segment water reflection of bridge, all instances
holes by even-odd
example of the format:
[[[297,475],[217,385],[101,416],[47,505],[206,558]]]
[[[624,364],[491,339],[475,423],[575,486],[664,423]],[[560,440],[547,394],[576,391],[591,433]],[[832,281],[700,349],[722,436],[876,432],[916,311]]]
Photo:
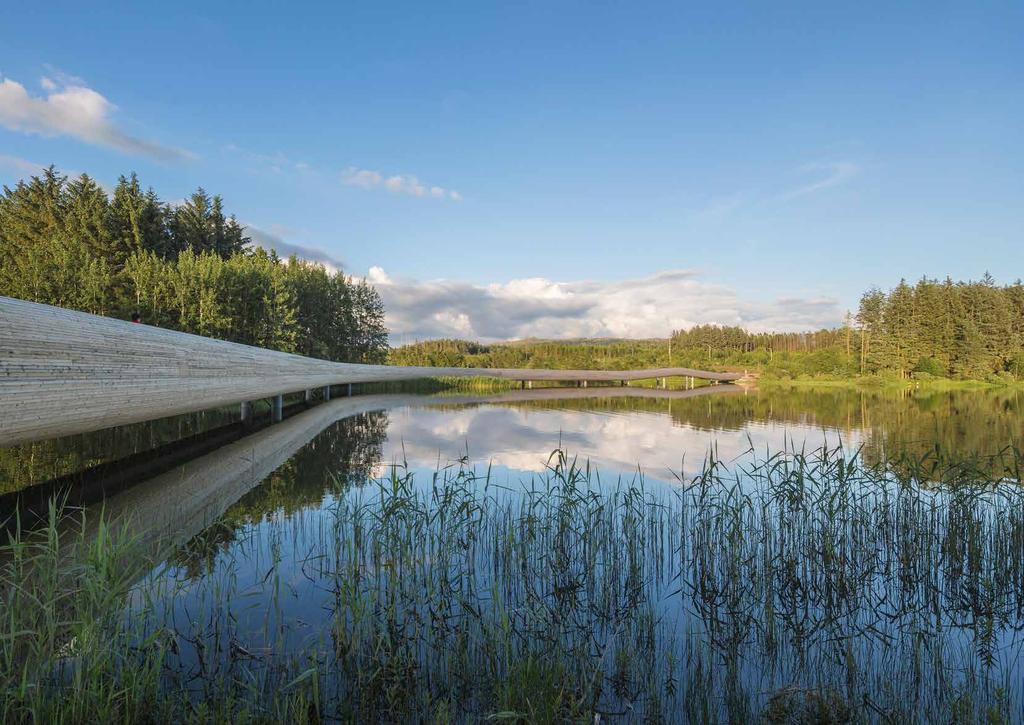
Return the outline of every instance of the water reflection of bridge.
[[[409,406],[496,404],[595,399],[613,397],[652,398],[675,400],[742,393],[743,389],[733,386],[710,386],[689,390],[659,390],[628,388],[594,389],[539,389],[488,395],[428,396],[404,394],[360,396],[335,400],[313,407],[172,470],[140,483],[98,503],[87,517],[87,524],[95,527],[101,507],[107,520],[129,523],[135,534],[153,542],[182,542],[201,532],[220,517],[230,506],[255,487],[329,426],[351,416]]]
[[[697,378],[715,383],[740,381],[744,374],[673,367],[623,371],[406,367],[330,362],[112,319],[0,296],[0,447],[96,430],[239,403],[243,419],[252,414],[251,401],[270,398],[274,421],[281,420],[284,394],[305,393],[306,400],[331,398],[331,386],[344,385],[349,393],[353,383],[400,381],[434,377],[488,377],[520,382],[524,388],[533,382],[570,382],[582,388],[592,382],[624,385],[636,380],[660,380],[663,388],[668,378],[686,378],[691,389]]]

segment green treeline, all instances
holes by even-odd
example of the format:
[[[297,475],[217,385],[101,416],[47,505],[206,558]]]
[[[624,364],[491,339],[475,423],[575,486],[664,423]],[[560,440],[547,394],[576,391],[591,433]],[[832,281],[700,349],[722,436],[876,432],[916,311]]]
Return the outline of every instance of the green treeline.
[[[458,340],[436,340],[409,345],[391,351],[388,362],[395,364],[465,367],[515,367],[569,369],[631,369],[660,366],[751,369],[773,378],[874,376],[901,379],[948,378],[982,380],[1001,383],[1024,378],[1024,283],[999,286],[988,275],[979,282],[960,282],[923,279],[912,286],[903,281],[888,293],[874,288],[863,295],[857,315],[848,315],[844,326],[807,333],[751,333],[739,327],[704,325],[673,333],[668,340],[621,340],[527,341],[486,345]]]
[[[804,334],[755,334],[736,327],[701,326],[673,333],[673,343],[681,358],[690,361],[726,359],[736,364],[757,364],[773,367],[777,353],[784,356],[783,363],[798,368],[799,372],[873,375],[886,374],[902,378],[941,377],[982,380],[1024,377],[1024,284],[1019,280],[1012,285],[998,286],[988,274],[981,281],[959,282],[923,278],[913,286],[903,281],[887,292],[874,287],[862,296],[857,314],[849,317],[841,328]]]
[[[667,344],[665,340],[606,340],[528,341],[492,344],[484,344],[461,340],[444,339],[416,343],[390,350],[388,364],[460,367],[495,367],[567,369],[630,369],[663,365],[667,364]]]
[[[121,178],[110,195],[86,174],[70,181],[51,168],[4,191],[0,199],[0,294],[125,319],[138,310],[143,323],[336,361],[382,361],[388,344],[381,300],[374,287],[295,257],[285,260],[260,248],[253,248],[237,220],[224,212],[222,199],[199,189],[183,203],[172,205],[161,201],[152,189],[144,191],[135,175]]]

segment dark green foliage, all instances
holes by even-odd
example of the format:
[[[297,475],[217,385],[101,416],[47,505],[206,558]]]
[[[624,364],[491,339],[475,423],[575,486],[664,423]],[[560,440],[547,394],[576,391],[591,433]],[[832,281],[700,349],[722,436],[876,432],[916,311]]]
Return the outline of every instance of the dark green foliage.
[[[166,226],[165,209],[152,189],[143,194],[136,175],[134,173],[128,178],[121,176],[114,190],[109,207],[108,227],[118,250],[126,254],[144,250],[151,250],[163,256],[170,256],[172,249],[172,241]]]
[[[1008,369],[1010,373],[1019,379],[1024,379],[1024,349],[1015,355],[1011,360]]]
[[[1024,350],[1024,293],[1021,282],[999,288],[988,274],[981,282],[961,282],[921,279],[914,287],[903,281],[887,293],[874,287],[862,296],[855,323],[848,318],[844,327],[810,333],[772,334],[750,334],[740,328],[700,327],[673,334],[673,347],[678,360],[690,365],[700,362],[739,365],[759,365],[768,370],[791,375],[891,375],[904,379],[916,372],[938,377],[955,377],[965,379],[987,379],[990,375],[1007,371],[1014,374],[1013,362]]]
[[[1024,299],[1021,294],[1021,282],[1000,288],[988,274],[980,282],[958,282],[921,279],[913,288],[903,282],[887,294],[877,292],[863,299],[858,320],[865,350],[864,367],[867,373],[892,372],[903,378],[913,371],[925,372],[931,375],[983,380],[992,374],[1011,370],[1011,362],[1024,348]],[[928,359],[927,369],[919,369],[923,359]]]
[[[222,199],[199,189],[189,200],[175,208],[161,202],[152,190],[144,192],[136,176],[121,177],[110,198],[91,178],[84,174],[70,183],[52,168],[0,194],[0,294],[127,319],[132,311],[139,311],[145,323],[253,345],[335,360],[373,362],[382,360],[388,343],[380,297],[373,287],[295,257],[285,260],[250,245],[242,226],[223,211]]]
[[[169,225],[174,242],[172,246],[178,252],[190,249],[195,252],[212,252],[224,257],[240,252],[250,240],[243,235],[243,230],[234,217],[226,218],[223,212],[221,196],[211,197],[200,187],[188,200],[175,208],[169,215]]]
[[[933,357],[920,357],[912,372],[919,374],[923,374],[935,377],[941,377],[945,375],[946,371],[945,367],[937,360]]]

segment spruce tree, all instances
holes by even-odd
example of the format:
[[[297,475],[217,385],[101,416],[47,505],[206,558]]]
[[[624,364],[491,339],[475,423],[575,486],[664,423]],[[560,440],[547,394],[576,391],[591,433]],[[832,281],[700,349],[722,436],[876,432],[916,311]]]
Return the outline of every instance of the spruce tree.
[[[67,185],[65,193],[63,226],[65,234],[72,240],[82,245],[92,257],[103,259],[110,267],[119,268],[127,256],[127,250],[116,249],[108,224],[108,213],[109,201],[105,192],[97,183],[86,174],[82,174]]]
[[[121,176],[113,192],[108,213],[108,227],[115,244],[125,259],[131,254],[140,250],[151,250],[162,256],[171,256],[164,207],[152,189],[144,193],[141,189],[136,173],[132,173],[128,178]]]

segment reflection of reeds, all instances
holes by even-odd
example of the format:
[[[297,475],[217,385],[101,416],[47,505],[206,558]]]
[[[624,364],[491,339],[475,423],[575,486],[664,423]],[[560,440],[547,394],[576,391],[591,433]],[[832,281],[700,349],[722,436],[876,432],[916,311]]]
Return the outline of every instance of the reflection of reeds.
[[[217,565],[203,575],[172,567],[130,587],[139,566],[127,542],[101,534],[71,567],[58,562],[56,510],[40,538],[21,536],[4,548],[2,681],[5,719],[187,718],[475,721],[482,716],[533,721],[612,719],[682,721],[960,721],[1022,717],[1020,633],[1024,627],[1024,491],[1017,484],[1024,454],[1012,448],[975,469],[919,458],[870,468],[848,451],[825,449],[765,455],[731,467],[710,456],[697,474],[667,487],[642,480],[610,483],[560,450],[553,453],[547,474],[510,488],[465,464],[447,468],[425,482],[401,468],[365,487],[340,484],[323,516],[288,515],[248,524],[225,546],[211,540]],[[296,624],[287,608],[301,582],[323,620]]]

